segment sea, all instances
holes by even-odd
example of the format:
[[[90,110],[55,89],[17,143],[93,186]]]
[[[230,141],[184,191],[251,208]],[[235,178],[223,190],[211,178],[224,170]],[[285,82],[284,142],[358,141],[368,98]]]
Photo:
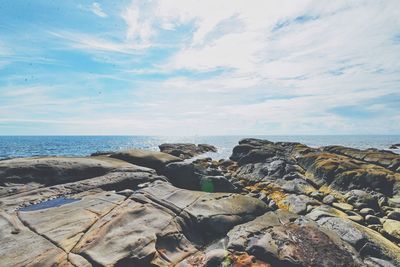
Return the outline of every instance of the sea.
[[[231,154],[233,148],[241,139],[250,137],[264,139],[276,142],[281,141],[299,142],[312,147],[317,147],[331,145],[340,145],[362,149],[373,148],[388,150],[391,145],[400,143],[400,135],[299,135],[295,136],[287,135],[267,135],[265,136],[170,136],[61,136],[0,136],[0,159],[6,159],[20,157],[49,156],[87,156],[95,152],[115,151],[136,148],[158,151],[158,145],[165,143],[204,143],[216,146],[218,149],[218,153],[208,153],[202,156],[211,157],[215,159],[228,158]],[[391,149],[391,151],[400,154],[400,149]]]

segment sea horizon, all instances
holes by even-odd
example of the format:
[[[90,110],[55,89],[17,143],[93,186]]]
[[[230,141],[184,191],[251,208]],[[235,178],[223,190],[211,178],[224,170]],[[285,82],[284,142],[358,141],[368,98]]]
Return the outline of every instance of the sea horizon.
[[[0,136],[0,159],[24,157],[51,156],[88,156],[95,152],[116,151],[131,149],[143,149],[147,150],[158,151],[158,146],[163,143],[193,143],[195,144],[204,143],[216,146],[219,152],[214,153],[207,153],[202,156],[207,157],[211,157],[215,159],[223,158],[227,158],[231,155],[233,147],[241,140],[245,138],[252,138],[263,139],[275,142],[297,142],[302,143],[311,147],[319,147],[331,145],[339,145],[361,149],[372,148],[392,151],[396,153],[400,153],[400,149],[388,149],[391,145],[400,143],[400,135],[208,135],[174,136],[138,135],[14,135]]]

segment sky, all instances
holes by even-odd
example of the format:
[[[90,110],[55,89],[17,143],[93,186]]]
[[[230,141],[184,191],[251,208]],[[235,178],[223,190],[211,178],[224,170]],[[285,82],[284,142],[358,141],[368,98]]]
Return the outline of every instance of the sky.
[[[279,135],[346,134],[400,134],[400,0],[357,0],[351,1],[309,0],[228,0],[154,0],[88,1],[0,0],[0,135]]]

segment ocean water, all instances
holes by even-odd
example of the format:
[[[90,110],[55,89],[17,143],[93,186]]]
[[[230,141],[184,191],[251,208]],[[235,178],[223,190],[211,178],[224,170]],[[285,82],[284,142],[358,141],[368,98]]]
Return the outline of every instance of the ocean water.
[[[312,147],[316,147],[330,145],[341,145],[364,149],[370,147],[389,150],[390,145],[400,143],[400,135],[383,136],[381,135],[371,135],[321,136],[308,136],[196,136],[168,137],[146,136],[0,136],[0,159],[20,157],[45,156],[86,156],[98,151],[114,151],[132,148],[137,148],[153,150],[157,151],[160,144],[168,142],[174,142],[203,143],[212,144],[218,148],[218,153],[210,153],[204,156],[210,156],[213,158],[226,158],[230,156],[233,147],[243,138],[252,137],[270,140],[271,141],[284,141],[299,142]],[[391,150],[399,154],[400,150]]]

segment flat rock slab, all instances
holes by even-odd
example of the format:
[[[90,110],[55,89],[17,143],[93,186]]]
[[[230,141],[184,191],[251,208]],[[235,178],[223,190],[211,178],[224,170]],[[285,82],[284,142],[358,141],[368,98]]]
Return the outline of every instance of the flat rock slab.
[[[27,225],[37,233],[44,236],[48,239],[55,243],[64,250],[68,252],[73,248],[84,233],[87,230],[102,216],[121,203],[126,197],[113,193],[102,192],[104,193],[100,193],[90,194],[86,196],[82,196],[81,200],[58,207],[50,208],[34,211],[18,211],[19,217],[24,224]]]
[[[109,157],[118,159],[134,164],[154,169],[158,171],[162,170],[167,164],[174,162],[182,161],[182,159],[166,153],[154,151],[150,151],[137,149],[131,149],[133,150],[128,150],[109,154]]]
[[[67,254],[62,250],[46,239],[36,234],[26,227],[13,215],[0,213],[0,238],[1,242],[0,257],[0,265],[3,266],[73,266],[67,262]]]

